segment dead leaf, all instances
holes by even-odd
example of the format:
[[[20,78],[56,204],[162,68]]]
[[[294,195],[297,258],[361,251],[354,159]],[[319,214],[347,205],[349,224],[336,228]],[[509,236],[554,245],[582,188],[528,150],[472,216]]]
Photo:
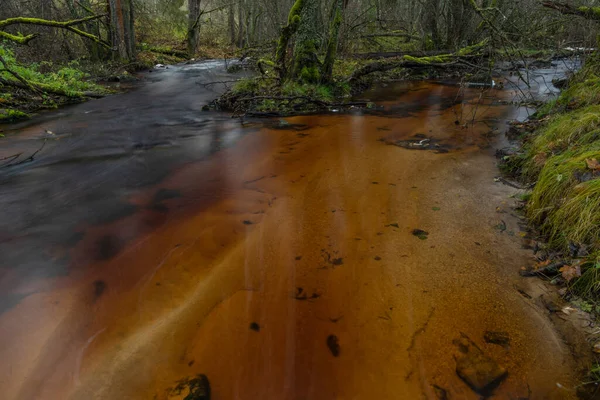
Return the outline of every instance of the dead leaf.
[[[533,159],[534,163],[538,166],[543,166],[545,163],[547,159],[547,155],[544,153],[538,153]]]
[[[538,262],[535,267],[536,269],[540,269],[545,267],[549,265],[551,261],[550,259],[546,259],[548,260]]]
[[[562,277],[568,282],[569,282],[573,279],[581,276],[581,269],[579,265],[572,266],[566,265],[558,270],[562,273]]]
[[[569,315],[573,312],[574,312],[577,310],[571,307],[567,306],[568,307],[563,307],[561,310],[564,314]]]
[[[596,171],[600,170],[600,164],[597,159],[593,158],[591,159],[586,159],[586,163],[588,168],[591,170]]]

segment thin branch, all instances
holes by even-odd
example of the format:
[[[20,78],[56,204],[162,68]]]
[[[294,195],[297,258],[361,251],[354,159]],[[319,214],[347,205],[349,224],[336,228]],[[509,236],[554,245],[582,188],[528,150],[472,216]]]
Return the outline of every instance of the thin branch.
[[[591,20],[600,21],[600,9],[596,7],[585,7],[587,6],[576,7],[563,2],[555,1],[542,1],[542,6],[553,9],[557,10],[563,14],[580,16]]]

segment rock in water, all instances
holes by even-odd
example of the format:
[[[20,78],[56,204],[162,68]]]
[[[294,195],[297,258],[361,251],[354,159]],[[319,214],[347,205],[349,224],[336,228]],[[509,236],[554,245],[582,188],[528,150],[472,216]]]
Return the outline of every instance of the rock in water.
[[[168,398],[173,399],[194,400],[210,400],[211,394],[210,384],[206,375],[202,374],[199,374],[193,377],[188,377],[178,382],[176,386],[168,390]]]
[[[489,396],[500,384],[509,373],[495,361],[484,354],[480,348],[471,340],[465,334],[461,334],[461,338],[454,341],[461,353],[456,359],[456,371],[459,377],[464,381],[477,393],[483,396]]]
[[[496,344],[503,347],[507,348],[510,344],[510,337],[507,332],[499,331],[486,331],[484,335],[484,339],[487,343]]]
[[[189,393],[184,400],[210,400],[211,393],[210,392],[210,384],[208,379],[206,375],[201,374],[192,379],[189,383]]]
[[[340,347],[338,337],[335,335],[329,335],[326,342],[327,346],[334,357],[338,357],[340,353]]]
[[[447,390],[437,385],[433,385],[434,394],[435,394],[437,400],[449,400],[449,396]]]

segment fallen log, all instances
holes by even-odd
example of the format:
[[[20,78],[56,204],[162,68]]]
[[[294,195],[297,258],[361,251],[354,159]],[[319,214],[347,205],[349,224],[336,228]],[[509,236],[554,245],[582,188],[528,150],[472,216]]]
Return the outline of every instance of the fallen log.
[[[434,56],[451,53],[451,50],[433,50],[429,51],[420,51],[398,52],[380,52],[358,53],[353,54],[348,57],[358,59],[371,59],[390,58],[394,58],[407,56],[418,57],[427,57]]]
[[[17,88],[40,93],[40,92],[58,95],[72,98],[77,97],[100,98],[105,97],[105,95],[100,93],[90,92],[69,92],[56,88],[54,88],[49,85],[45,84],[26,81],[29,84],[26,84],[20,81],[14,81],[5,79],[0,77],[0,85],[15,87]]]
[[[329,110],[338,107],[366,107],[369,103],[365,101],[355,102],[349,102],[343,103],[339,102],[335,103],[317,99],[307,96],[255,96],[251,97],[248,97],[236,99],[235,103],[238,104],[238,110],[242,109],[243,114],[247,116],[274,116],[273,112],[258,112],[254,110],[250,110],[249,107],[243,107],[242,104],[246,104],[258,101],[269,100],[285,103],[289,107],[295,110],[310,104],[315,106],[320,110]],[[277,112],[276,115],[280,116],[284,114]],[[237,111],[233,116],[240,115]],[[299,103],[295,104],[292,103],[299,101]]]
[[[370,63],[357,70],[350,76],[349,81],[354,82],[364,76],[376,72],[383,72],[395,69],[402,68],[418,69],[429,68],[445,69],[458,67],[467,68],[477,68],[477,66],[467,62],[466,60],[471,58],[488,56],[478,52],[487,44],[487,40],[477,44],[461,49],[457,52],[423,57],[414,57],[409,55],[405,55],[398,60],[377,61]]]
[[[562,13],[562,14],[579,16],[591,20],[600,21],[600,7],[574,6],[564,2],[556,1],[542,1],[542,6],[556,10]]]

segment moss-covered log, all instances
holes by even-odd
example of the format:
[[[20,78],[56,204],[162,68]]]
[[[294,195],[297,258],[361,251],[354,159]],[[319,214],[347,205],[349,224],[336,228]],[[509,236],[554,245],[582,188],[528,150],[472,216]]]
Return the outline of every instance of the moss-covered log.
[[[0,21],[0,37],[22,45],[26,45],[32,40],[39,36],[35,34],[24,35],[20,33],[16,34],[12,34],[4,31],[5,28],[14,25],[31,25],[44,26],[63,29],[67,30],[101,45],[107,48],[111,48],[109,44],[101,40],[99,37],[77,28],[75,26],[107,16],[105,15],[95,15],[84,18],[67,21],[56,21],[37,18],[30,18],[22,17],[10,18]]]
[[[436,68],[441,69],[465,67],[465,66],[472,67],[472,65],[466,65],[460,62],[468,58],[472,58],[476,56],[483,56],[481,50],[488,44],[487,40],[475,45],[466,47],[454,53],[450,53],[423,57],[415,57],[406,55],[398,59],[372,62],[355,71],[350,78],[350,82],[355,81],[369,74],[376,72],[383,72],[401,68],[409,68],[413,69],[426,68]]]
[[[542,4],[545,7],[557,10],[563,14],[570,15],[574,15],[586,18],[591,20],[600,21],[600,7],[574,6],[564,2],[554,1],[543,1]]]
[[[155,47],[150,47],[145,50],[152,52],[153,53],[162,54],[179,58],[186,59],[188,58],[188,52],[181,50],[169,48]]]

